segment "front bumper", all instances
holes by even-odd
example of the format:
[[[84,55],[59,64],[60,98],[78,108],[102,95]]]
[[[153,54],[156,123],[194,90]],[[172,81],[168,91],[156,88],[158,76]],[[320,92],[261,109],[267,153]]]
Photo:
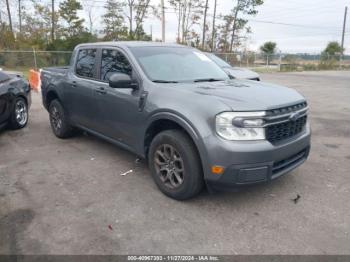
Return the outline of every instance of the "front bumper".
[[[275,179],[291,171],[303,163],[308,157],[310,149],[310,141],[311,133],[308,126],[303,133],[277,144],[272,144],[267,141],[227,141],[213,135],[205,140],[207,159],[204,169],[205,177],[207,184],[210,188],[217,189],[236,188],[241,186],[267,182]],[[214,165],[225,167],[222,175],[210,173],[210,167]]]

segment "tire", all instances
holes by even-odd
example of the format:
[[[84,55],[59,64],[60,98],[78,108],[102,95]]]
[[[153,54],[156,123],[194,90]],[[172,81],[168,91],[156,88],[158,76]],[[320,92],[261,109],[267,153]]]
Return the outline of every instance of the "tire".
[[[21,97],[17,97],[14,104],[13,110],[11,113],[10,119],[9,120],[9,124],[11,129],[19,129],[23,128],[27,125],[28,121],[28,116],[29,116],[27,103],[25,99]]]
[[[202,190],[204,182],[201,163],[195,146],[187,134],[179,130],[168,130],[160,133],[152,140],[148,155],[149,166],[153,179],[160,190],[166,195],[177,200],[184,200],[189,199],[197,195]]]
[[[52,130],[56,137],[63,139],[66,138],[70,137],[74,135],[74,128],[71,126],[69,122],[65,111],[59,100],[55,99],[50,103],[49,108],[49,114],[50,122]]]

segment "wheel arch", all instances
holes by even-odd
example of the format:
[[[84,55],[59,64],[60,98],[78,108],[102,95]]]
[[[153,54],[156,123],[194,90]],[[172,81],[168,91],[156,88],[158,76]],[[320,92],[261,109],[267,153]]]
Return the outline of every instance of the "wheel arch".
[[[193,143],[201,162],[203,171],[205,176],[206,170],[207,172],[205,165],[207,157],[204,148],[204,144],[198,131],[186,120],[180,116],[169,112],[164,113],[159,113],[151,117],[150,121],[148,121],[147,127],[144,134],[143,145],[143,151],[146,159],[148,156],[148,151],[151,143],[155,136],[161,132],[167,130],[172,129],[176,129],[181,130],[187,134]]]
[[[56,91],[51,89],[51,90],[48,91],[45,97],[45,107],[48,109],[50,105],[50,104],[53,100],[58,99],[60,102],[60,99]]]

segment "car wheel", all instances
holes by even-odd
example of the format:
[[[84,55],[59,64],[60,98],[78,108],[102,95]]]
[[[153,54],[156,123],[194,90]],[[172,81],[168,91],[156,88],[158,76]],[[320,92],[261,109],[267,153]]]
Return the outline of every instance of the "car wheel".
[[[18,97],[15,101],[14,109],[13,110],[10,119],[10,127],[13,129],[18,129],[22,128],[26,126],[28,122],[28,108],[27,103],[25,99],[21,97]]]
[[[149,166],[152,176],[159,189],[166,195],[177,200],[183,200],[191,198],[198,194],[203,187],[203,174],[199,157],[195,146],[190,138],[184,132],[177,130],[167,130],[156,135],[151,144],[148,156]]]
[[[73,136],[74,132],[74,128],[69,124],[65,111],[59,100],[55,99],[50,103],[49,108],[49,114],[50,122],[52,130],[56,137],[61,138],[67,138]]]

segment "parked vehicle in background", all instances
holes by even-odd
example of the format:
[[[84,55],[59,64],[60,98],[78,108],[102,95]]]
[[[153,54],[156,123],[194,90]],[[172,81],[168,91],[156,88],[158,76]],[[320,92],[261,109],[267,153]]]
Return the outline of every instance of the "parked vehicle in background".
[[[255,72],[251,70],[244,68],[238,67],[234,67],[229,64],[225,61],[219,57],[212,53],[205,53],[208,57],[224,70],[230,77],[240,79],[244,79],[260,81],[260,75]]]
[[[31,102],[31,92],[30,87],[28,81],[24,79],[22,74],[13,72],[0,71],[0,129],[7,125],[13,129],[17,129],[25,127],[28,121],[28,110],[30,106]]]
[[[310,144],[310,131],[307,121],[307,104],[304,97],[295,90],[270,84],[246,80],[230,79],[223,70],[203,53],[193,48],[171,44],[144,42],[104,42],[78,45],[74,50],[69,68],[44,68],[41,75],[43,104],[48,111],[53,132],[58,138],[66,138],[72,136],[76,128],[85,130],[115,144],[123,147],[148,160],[150,170],[156,184],[163,193],[175,199],[187,199],[194,196],[200,192],[205,183],[209,189],[230,188],[273,180],[287,173],[303,163],[308,156]]]

